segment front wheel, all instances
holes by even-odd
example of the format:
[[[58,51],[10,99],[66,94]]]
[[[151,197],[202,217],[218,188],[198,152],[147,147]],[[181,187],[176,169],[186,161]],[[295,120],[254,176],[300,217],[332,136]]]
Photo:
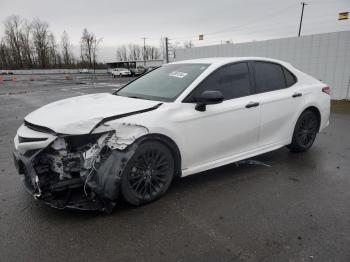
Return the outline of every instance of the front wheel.
[[[148,141],[139,145],[135,153],[128,163],[123,173],[121,184],[121,192],[125,200],[129,203],[136,206],[148,203],[155,200],[164,194],[171,184],[174,174],[174,159],[169,149],[162,143],[155,141]]]
[[[291,151],[296,152],[303,152],[309,149],[313,144],[317,134],[319,125],[319,120],[315,112],[311,110],[305,110],[300,116],[296,124],[293,135],[292,142],[291,144],[287,146]]]

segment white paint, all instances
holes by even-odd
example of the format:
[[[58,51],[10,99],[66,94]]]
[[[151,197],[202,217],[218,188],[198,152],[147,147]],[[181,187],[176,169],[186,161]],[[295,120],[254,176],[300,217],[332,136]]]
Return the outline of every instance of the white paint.
[[[304,109],[310,106],[316,106],[321,111],[321,130],[329,124],[330,96],[321,91],[325,84],[296,69],[288,63],[272,59],[253,57],[242,58],[213,58],[184,61],[180,63],[207,63],[211,65],[172,103],[164,103],[155,110],[110,121],[97,128],[94,133],[112,131],[116,132],[107,140],[107,145],[114,149],[124,150],[126,146],[131,144],[138,138],[148,134],[162,134],[173,140],[179,148],[182,160],[182,175],[184,176],[234,162],[279,148],[286,145],[290,144],[295,123]],[[200,112],[195,110],[195,104],[189,103],[182,103],[183,99],[205,78],[215,70],[225,64],[242,60],[255,60],[272,61],[282,64],[297,76],[298,82],[289,88],[225,101],[219,104],[208,105],[206,111]],[[26,120],[31,123],[48,127],[58,132],[68,134],[87,134],[102,119],[111,115],[122,114],[155,106],[160,102],[122,97],[109,94],[96,94],[62,100],[43,107],[27,116]],[[250,102],[259,102],[260,106],[248,109],[244,107]],[[294,92],[301,92],[303,97],[291,98]],[[24,133],[22,126],[17,133]]]
[[[50,134],[38,132],[31,129],[30,129],[22,124],[17,131],[17,133],[14,139],[14,144],[16,151],[17,151],[22,154],[29,150],[38,149],[46,147],[58,137],[55,136]],[[48,139],[44,141],[31,142],[23,143],[19,143],[19,136],[29,138],[44,138]]]
[[[127,76],[131,75],[131,71],[127,69],[123,68],[115,68],[110,71],[113,76]]]
[[[84,134],[89,133],[92,128],[100,121],[104,118],[116,115],[144,109],[154,106],[160,102],[116,96],[108,93],[101,93],[99,94],[86,95],[60,100],[42,107],[26,116],[25,120],[33,124],[47,127],[58,133],[67,134]]]
[[[147,128],[142,126],[130,124],[124,124],[126,123],[121,124],[117,123],[118,124],[110,125],[112,124],[107,124],[107,126],[114,130],[115,130],[115,134],[108,140],[107,145],[112,149],[117,149],[121,150],[125,149],[128,145],[132,144],[137,139],[149,133]]]

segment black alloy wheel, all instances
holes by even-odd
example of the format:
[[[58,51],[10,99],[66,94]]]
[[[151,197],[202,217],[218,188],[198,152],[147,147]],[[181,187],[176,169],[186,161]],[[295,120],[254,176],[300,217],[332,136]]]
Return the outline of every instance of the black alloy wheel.
[[[297,122],[295,128],[293,135],[292,143],[288,146],[291,150],[297,152],[301,152],[305,151],[310,148],[313,144],[315,140],[318,131],[319,125],[319,120],[316,114],[311,110],[307,110],[302,113]]]
[[[137,149],[134,155],[127,165],[122,178],[121,190],[123,196],[126,201],[134,205],[141,205],[152,201],[158,198],[166,192],[170,185],[174,174],[174,159],[169,149],[162,143],[154,141],[142,143]]]

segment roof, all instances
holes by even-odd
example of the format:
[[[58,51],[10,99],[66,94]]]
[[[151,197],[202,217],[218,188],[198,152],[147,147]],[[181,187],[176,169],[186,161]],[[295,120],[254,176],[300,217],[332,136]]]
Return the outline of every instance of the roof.
[[[276,62],[282,64],[289,64],[285,62],[280,60],[263,57],[210,57],[212,58],[207,58],[193,59],[189,60],[177,61],[169,64],[173,64],[192,63],[199,63],[217,65],[223,65],[223,64],[235,62],[249,60],[261,60],[265,61]]]

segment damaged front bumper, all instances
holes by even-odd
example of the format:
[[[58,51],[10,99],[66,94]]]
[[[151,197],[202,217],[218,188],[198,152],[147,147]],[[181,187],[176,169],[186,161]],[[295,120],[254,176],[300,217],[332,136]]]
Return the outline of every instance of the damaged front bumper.
[[[116,204],[119,192],[119,185],[123,171],[128,161],[134,153],[136,148],[135,140],[147,132],[145,128],[126,125],[122,125],[115,129],[92,134],[71,136],[69,135],[51,134],[43,130],[34,130],[31,126],[21,125],[14,140],[15,145],[14,162],[19,174],[23,176],[23,182],[29,193],[53,207],[61,209],[66,208],[85,210],[98,210],[110,212]]]

